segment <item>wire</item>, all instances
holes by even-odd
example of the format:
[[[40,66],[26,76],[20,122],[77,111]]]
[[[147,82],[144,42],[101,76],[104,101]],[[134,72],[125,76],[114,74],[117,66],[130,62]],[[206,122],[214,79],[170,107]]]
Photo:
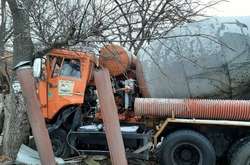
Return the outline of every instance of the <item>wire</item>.
[[[77,153],[80,157],[81,154],[80,153],[74,146],[70,144],[68,139],[70,134],[71,134],[72,130],[71,129],[67,135],[66,139],[67,143],[70,147],[71,148],[76,152],[77,152]]]

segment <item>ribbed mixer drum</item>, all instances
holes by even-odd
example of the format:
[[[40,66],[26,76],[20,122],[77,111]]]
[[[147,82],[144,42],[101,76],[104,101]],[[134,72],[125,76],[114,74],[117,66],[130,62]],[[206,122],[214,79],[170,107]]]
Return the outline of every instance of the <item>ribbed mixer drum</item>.
[[[139,60],[141,64],[141,71],[138,75],[139,84],[146,96],[148,95],[154,98],[229,98],[248,99],[250,91],[250,36],[250,17],[222,17],[207,19],[196,23],[186,24],[169,33],[166,37],[173,36],[178,36],[180,37],[162,39],[154,41],[139,51]]]

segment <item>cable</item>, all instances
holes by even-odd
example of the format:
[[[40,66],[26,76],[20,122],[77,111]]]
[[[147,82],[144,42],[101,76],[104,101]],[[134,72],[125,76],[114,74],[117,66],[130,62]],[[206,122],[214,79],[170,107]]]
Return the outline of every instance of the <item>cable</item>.
[[[71,134],[72,130],[71,129],[67,135],[66,139],[67,143],[70,147],[71,148],[76,152],[77,152],[77,153],[80,157],[81,154],[80,153],[74,146],[70,144],[68,139],[70,134]]]

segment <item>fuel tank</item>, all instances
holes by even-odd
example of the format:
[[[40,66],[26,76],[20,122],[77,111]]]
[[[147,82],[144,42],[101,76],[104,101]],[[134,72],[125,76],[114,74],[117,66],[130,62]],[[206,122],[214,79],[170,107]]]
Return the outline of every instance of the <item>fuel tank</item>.
[[[166,35],[162,39],[156,40],[145,46],[138,53],[137,67],[139,71],[137,79],[145,97],[162,98],[229,98],[246,99],[250,98],[250,39],[249,35],[250,21],[250,16],[248,17],[217,17],[206,19],[193,23],[182,25]]]

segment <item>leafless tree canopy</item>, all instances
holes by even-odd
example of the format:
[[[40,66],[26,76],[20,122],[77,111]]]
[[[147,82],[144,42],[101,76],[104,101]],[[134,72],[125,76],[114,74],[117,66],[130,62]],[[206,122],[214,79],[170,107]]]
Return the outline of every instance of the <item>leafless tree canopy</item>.
[[[215,5],[219,1],[211,1],[205,4],[200,3],[200,0],[87,0],[75,0],[71,1],[65,0],[36,0],[27,11],[31,19],[33,39],[37,45],[47,48],[58,47],[70,45],[74,45],[80,42],[86,43],[91,42],[101,43],[106,42],[118,42],[125,46],[136,54],[145,41],[150,41],[151,39],[158,38],[165,35],[174,28],[179,25],[191,21],[198,16],[202,16],[202,11],[209,6]]]

